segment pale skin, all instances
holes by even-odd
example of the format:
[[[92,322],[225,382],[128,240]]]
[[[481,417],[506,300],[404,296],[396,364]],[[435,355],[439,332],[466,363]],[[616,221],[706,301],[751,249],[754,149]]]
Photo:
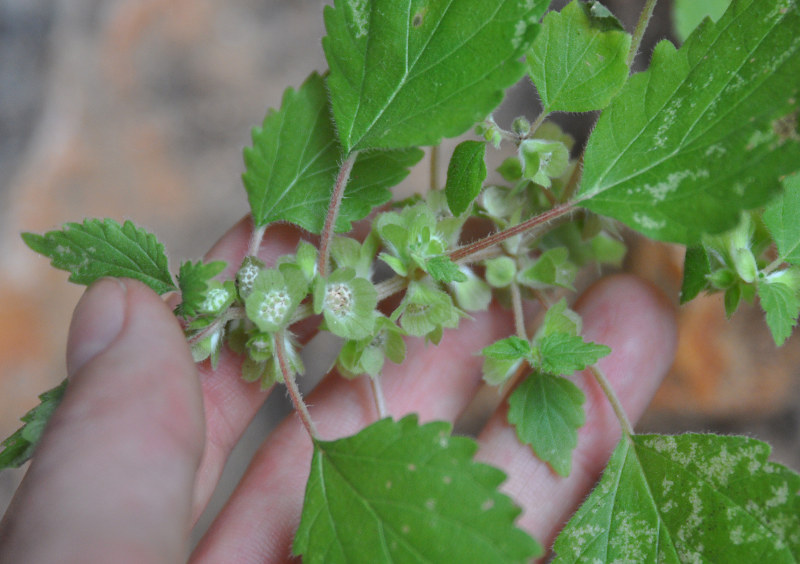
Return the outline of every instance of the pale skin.
[[[0,527],[0,563],[174,563],[187,561],[189,532],[209,500],[233,446],[268,394],[239,379],[237,357],[225,352],[216,371],[194,365],[180,327],[167,304],[140,282],[104,279],[89,288],[74,312],[66,354],[70,386]],[[189,563],[278,563],[291,561],[291,542],[299,521],[312,444],[298,418],[291,415],[266,439],[228,503],[189,558]],[[502,487],[524,510],[517,523],[547,547],[595,482],[621,433],[618,421],[600,389],[588,373],[572,377],[587,394],[587,423],[581,430],[570,477],[561,479],[519,442],[501,407],[481,432],[478,459],[502,468],[510,476]],[[596,282],[574,306],[584,318],[584,338],[611,346],[613,353],[599,362],[632,421],[640,416],[672,361],[676,343],[675,315],[669,303],[647,284],[630,276],[618,276]],[[438,348],[409,340],[407,361],[399,367],[388,363],[382,381],[389,413],[396,418],[415,411],[422,421],[457,419],[481,386],[481,357],[467,354],[513,332],[514,324],[507,312],[495,307],[447,333]],[[362,379],[349,381],[331,373],[306,400],[321,437],[331,439],[352,434],[377,419],[369,384]],[[234,269],[246,252],[251,233],[248,220],[232,228],[209,253],[208,258],[226,260]],[[299,234],[286,226],[268,229],[259,255],[267,263],[294,250]]]

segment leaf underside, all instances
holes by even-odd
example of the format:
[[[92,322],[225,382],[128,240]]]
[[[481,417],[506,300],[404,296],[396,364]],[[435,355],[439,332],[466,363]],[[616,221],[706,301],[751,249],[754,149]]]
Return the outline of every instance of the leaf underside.
[[[293,549],[307,563],[327,563],[425,562],[436,563],[470,562],[493,563],[527,562],[542,551],[537,543],[512,524],[520,510],[496,488],[506,477],[500,470],[471,461],[478,445],[471,439],[451,436],[449,423],[435,422],[419,426],[414,415],[395,421],[385,418],[351,437],[329,442],[320,440],[316,443],[301,521]]]
[[[322,42],[330,70],[329,84],[334,117],[344,152],[369,148],[393,148],[438,144],[442,137],[457,136],[488,115],[502,100],[504,90],[515,83],[523,74],[524,66],[518,59],[533,38],[537,24],[549,2],[545,0],[499,0],[491,2],[471,0],[432,2],[425,0],[336,0],[333,6],[325,6],[324,16],[327,35]]]
[[[253,145],[244,150],[246,169],[243,178],[255,224],[260,227],[276,221],[288,221],[318,235],[322,230],[336,176],[343,157],[330,116],[325,81],[320,75],[313,73],[298,90],[286,89],[280,110],[270,110],[261,127],[252,129]],[[423,151],[410,147],[402,150],[365,152],[359,155],[352,170],[337,219],[336,232],[350,231],[351,222],[364,218],[377,206],[391,200],[390,188],[406,177],[409,169],[423,157]]]
[[[800,16],[796,2],[786,0],[736,0],[717,24],[706,19],[678,52],[668,41],[657,44],[649,70],[631,77],[621,93],[603,113],[589,141],[585,155],[584,175],[579,193],[584,207],[617,219],[652,238],[688,244],[699,242],[702,233],[717,233],[736,226],[742,210],[762,206],[779,187],[779,177],[796,170],[800,152],[796,113],[800,107]]]
[[[162,294],[176,289],[169,271],[168,262],[163,246],[154,235],[128,221],[122,225],[111,219],[87,219],[82,223],[67,223],[62,230],[48,232],[43,235],[28,233],[22,235],[24,242],[33,250],[50,258],[54,267],[71,272],[69,280],[74,283],[89,285],[101,277],[125,277],[141,281],[158,293]]]
[[[743,437],[688,434],[679,436],[645,435],[623,438],[612,456],[599,484],[555,541],[556,562],[637,562],[755,562],[788,563],[798,561],[800,546],[800,476],[781,465],[766,462],[771,448],[766,443]]]

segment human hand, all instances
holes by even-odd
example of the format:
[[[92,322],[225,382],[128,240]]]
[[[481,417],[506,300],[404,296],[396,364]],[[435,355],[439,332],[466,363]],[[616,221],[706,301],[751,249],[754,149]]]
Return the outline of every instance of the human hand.
[[[137,281],[102,280],[91,286],[77,306],[70,331],[67,362],[70,384],[61,406],[53,416],[29,470],[0,526],[0,563],[95,562],[133,563],[180,562],[186,558],[190,530],[209,500],[231,450],[268,394],[238,377],[238,358],[224,351],[217,371],[194,365],[179,324],[165,303]],[[191,556],[191,563],[285,562],[289,559],[291,544],[299,519],[313,445],[296,415],[288,417],[265,441],[230,500]],[[510,476],[502,488],[525,509],[517,523],[547,546],[596,481],[620,434],[619,424],[601,390],[589,376],[576,375],[575,381],[586,392],[587,423],[581,428],[571,476],[560,478],[518,441],[501,408],[481,431],[478,458],[503,469]],[[670,364],[677,344],[672,308],[648,285],[627,275],[602,280],[587,291],[575,306],[583,318],[585,339],[610,345],[613,353],[599,362],[632,420],[639,418]],[[476,350],[508,334],[513,325],[507,313],[495,307],[445,334],[439,347],[426,347],[420,340],[410,341],[406,363],[386,366],[382,380],[388,411],[394,418],[415,411],[422,421],[457,419],[481,386],[481,358],[463,351]],[[322,438],[330,439],[353,434],[377,418],[368,384],[362,379],[350,381],[331,375],[307,398]],[[241,221],[214,247],[208,258],[226,260],[234,270],[247,249],[250,222]],[[299,233],[281,225],[268,231],[260,255],[269,265],[277,256],[294,251]]]

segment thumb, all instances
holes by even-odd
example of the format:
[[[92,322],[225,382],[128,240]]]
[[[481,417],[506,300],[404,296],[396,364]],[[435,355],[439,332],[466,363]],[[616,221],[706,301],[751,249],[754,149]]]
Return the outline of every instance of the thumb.
[[[202,452],[204,436],[202,398],[195,368],[180,327],[167,306],[147,286],[132,280],[103,279],[90,286],[74,312],[68,343],[67,362],[70,381],[63,401],[52,417],[29,470],[0,528],[0,562],[175,562],[186,558],[194,477]]]

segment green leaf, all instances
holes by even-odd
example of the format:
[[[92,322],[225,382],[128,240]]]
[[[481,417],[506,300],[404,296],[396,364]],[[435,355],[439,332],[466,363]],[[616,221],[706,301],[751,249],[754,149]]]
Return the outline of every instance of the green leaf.
[[[487,174],[486,164],[484,160],[486,146],[484,142],[467,140],[460,143],[456,146],[448,166],[447,177],[445,192],[448,205],[454,216],[458,216],[466,211],[472,202],[479,194]]]
[[[583,406],[585,395],[576,385],[564,378],[535,371],[516,388],[509,398],[508,421],[516,427],[517,435],[522,442],[531,446],[538,457],[549,463],[560,476],[568,476],[571,470],[572,452],[577,445],[577,429],[583,425],[585,421]]]
[[[730,4],[732,0],[674,0],[672,8],[673,14],[674,28],[677,36],[682,43],[701,22],[704,18],[709,17],[714,21],[718,21]]]
[[[447,255],[439,255],[426,259],[426,270],[431,277],[440,282],[448,283],[455,282],[463,282],[467,281],[467,275],[460,270],[457,264],[452,261]]]
[[[800,13],[783,0],[736,0],[717,25],[707,20],[678,51],[667,41],[656,46],[649,70],[631,77],[623,90],[602,115],[588,142],[579,197],[586,208],[612,217],[653,238],[695,245],[704,233],[718,233],[736,226],[741,210],[761,207],[779,187],[779,177],[795,170],[800,159],[800,145],[795,114],[800,106],[797,77],[800,72]]]
[[[321,233],[335,180],[343,157],[330,116],[325,81],[320,75],[313,72],[298,90],[286,89],[280,110],[268,112],[261,126],[252,130],[253,146],[244,149],[246,169],[243,178],[255,225],[262,226],[278,221],[288,221],[316,234]],[[351,222],[367,216],[374,207],[387,202],[392,197],[388,189],[397,184],[408,174],[408,169],[422,158],[423,152],[416,148],[396,151],[362,153],[356,160],[344,195],[336,225],[337,232],[349,231]]]
[[[703,244],[687,247],[684,260],[684,270],[680,298],[681,305],[687,303],[693,299],[702,291],[708,287],[709,283],[707,277],[711,272],[711,267],[708,254]]]
[[[26,413],[21,419],[26,424],[2,442],[3,449],[0,453],[0,469],[19,467],[32,457],[35,448],[39,441],[49,418],[60,403],[67,386],[67,380],[38,396],[41,403]]]
[[[329,85],[334,118],[345,153],[368,148],[393,148],[438,144],[442,137],[452,137],[462,134],[496,108],[502,99],[504,89],[516,83],[524,72],[524,66],[518,59],[533,38],[539,19],[549,4],[548,0],[499,0],[492,2],[481,0],[463,0],[459,2],[424,2],[420,0],[336,0],[333,7],[325,6],[324,17],[327,33],[323,46],[330,70]]]
[[[629,72],[626,60],[631,41],[630,35],[618,29],[610,29],[609,20],[614,21],[613,16],[593,17],[591,7],[575,0],[558,12],[551,12],[544,18],[541,31],[534,42],[527,59],[532,80],[537,88],[546,113],[553,111],[582,112],[600,109],[606,106],[625,84]]]
[[[556,334],[579,335],[582,328],[582,320],[578,314],[573,310],[569,309],[565,298],[562,298],[548,309],[540,327],[537,331],[536,339],[539,340],[551,335]]]
[[[601,358],[610,354],[611,349],[606,346],[584,341],[581,336],[564,333],[554,333],[538,339],[536,343],[539,348],[539,352],[542,358],[541,369],[546,372],[558,375],[568,375],[594,364]]]
[[[89,285],[100,278],[108,276],[132,278],[141,281],[160,294],[175,290],[163,246],[154,235],[128,221],[122,225],[111,219],[87,219],[82,223],[67,223],[62,230],[48,232],[43,235],[23,233],[22,238],[31,249],[52,259],[52,266],[71,272],[69,280],[78,284]]]
[[[449,564],[455,562],[503,563],[525,562],[542,553],[539,544],[512,524],[520,511],[497,488],[506,477],[500,470],[472,461],[478,445],[471,439],[450,436],[450,425],[441,421],[419,426],[415,415],[396,421],[387,418],[371,425],[354,436],[334,441],[316,441],[300,524],[293,546],[294,554],[303,556],[304,563],[348,564],[388,562],[423,562]]]
[[[549,286],[557,286],[574,290],[573,283],[578,269],[569,259],[569,250],[564,247],[557,247],[546,251],[538,258],[534,264],[520,273],[518,277],[520,283],[536,288],[545,288]]]
[[[511,336],[506,338],[501,339],[482,349],[481,354],[488,358],[503,360],[507,360],[522,359],[530,357],[532,351],[530,343],[528,341],[517,336]]]
[[[501,288],[509,286],[514,280],[517,273],[516,268],[516,262],[510,256],[502,256],[490,259],[485,261],[486,272],[485,276],[487,281],[492,287]]]
[[[773,237],[778,249],[780,259],[787,262],[800,265],[800,173],[796,173],[783,180],[784,192],[768,206],[763,215],[764,222]]]
[[[222,272],[226,265],[225,261],[216,261],[209,263],[187,261],[181,264],[178,276],[178,283],[182,300],[176,311],[184,317],[191,317],[196,316],[204,305],[209,283],[213,277]]]
[[[800,299],[798,299],[797,292],[792,286],[781,281],[782,273],[779,272],[759,281],[757,291],[762,308],[765,312],[767,324],[777,346],[781,346],[791,334],[800,314]]]
[[[800,496],[800,476],[780,465],[766,462],[770,449],[766,443],[743,437],[687,434],[678,436],[645,435],[623,438],[612,456],[599,484],[555,541],[556,563],[579,562],[754,562],[785,563],[796,562],[800,554]]]

